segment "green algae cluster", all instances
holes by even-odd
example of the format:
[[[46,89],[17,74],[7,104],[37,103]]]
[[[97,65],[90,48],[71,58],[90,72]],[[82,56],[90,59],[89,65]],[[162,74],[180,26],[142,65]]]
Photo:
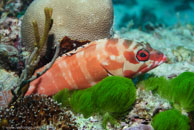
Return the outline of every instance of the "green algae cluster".
[[[161,77],[154,77],[147,79],[149,80],[143,81],[143,82],[145,89],[150,90],[154,91],[152,92],[157,92],[160,96],[166,99],[171,102],[173,106],[177,109],[181,111],[184,110],[187,112],[189,112],[194,111],[194,73],[192,72],[184,72],[178,76],[177,77],[170,80],[165,79],[167,78]]]
[[[193,120],[194,118],[193,114],[194,112],[194,72],[183,72],[178,76],[174,78],[169,80],[164,77],[152,77],[140,83],[140,87],[143,83],[143,87],[147,90],[151,90],[154,93],[158,93],[161,97],[167,99],[172,105],[175,110],[165,112],[165,114],[159,113],[158,116],[154,117],[152,123],[154,129],[159,130],[172,130],[170,129],[177,130],[189,130],[189,127],[188,122],[190,122],[191,129],[194,129],[194,124]],[[187,118],[180,114],[180,112],[187,112],[188,116]],[[178,115],[178,111],[180,111],[179,113]]]
[[[160,114],[155,115],[153,119],[152,120],[151,125],[153,126],[154,130],[190,130],[189,122],[189,118],[187,116],[180,114],[182,113],[177,110],[173,109],[165,111],[158,113]]]
[[[111,122],[109,123],[114,124],[116,123],[116,118],[117,118],[129,110],[135,101],[136,99],[136,89],[131,79],[126,78],[117,76],[111,76],[104,79],[100,82],[92,87],[88,88],[89,89],[79,90],[73,91],[71,92],[66,89],[63,90],[58,93],[54,96],[54,99],[59,102],[64,106],[70,106],[73,110],[75,113],[79,113],[83,114],[86,119],[94,114],[98,114],[103,115],[103,124],[102,124],[105,129],[107,122]]]
[[[173,87],[174,86],[172,90],[173,91],[173,95],[171,97],[172,102],[174,102],[174,106],[178,108],[179,109],[183,108],[185,111],[189,112],[194,111],[194,73],[192,72],[185,72],[181,74],[177,77],[171,80],[170,83],[171,83]]]

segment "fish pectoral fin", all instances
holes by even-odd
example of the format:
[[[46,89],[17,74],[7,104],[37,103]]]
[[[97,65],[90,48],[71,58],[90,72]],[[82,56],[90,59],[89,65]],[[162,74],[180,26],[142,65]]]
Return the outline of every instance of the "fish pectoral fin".
[[[109,71],[105,69],[106,73],[107,71],[108,76],[113,76],[113,74],[109,72]]]
[[[103,65],[101,65],[104,70],[106,71],[108,76],[113,76],[113,74],[106,69]]]

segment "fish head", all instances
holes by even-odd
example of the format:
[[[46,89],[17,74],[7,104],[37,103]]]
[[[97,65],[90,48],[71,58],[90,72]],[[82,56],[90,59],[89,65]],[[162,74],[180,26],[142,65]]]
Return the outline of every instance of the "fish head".
[[[126,45],[125,44],[126,48],[123,53],[124,61],[123,70],[122,68],[123,74],[123,76],[128,77],[134,77],[138,75],[143,74],[155,68],[160,65],[166,61],[166,56],[161,52],[154,49],[149,45],[151,44],[146,43],[146,44],[135,42],[128,42],[128,45]]]
[[[121,39],[109,39],[106,44],[105,48],[107,55],[103,60],[102,58],[101,64],[105,71],[110,75],[122,76],[131,78],[141,74],[143,74],[153,69],[161,64],[166,61],[166,56],[161,52],[154,49],[147,43],[142,43],[129,40]]]

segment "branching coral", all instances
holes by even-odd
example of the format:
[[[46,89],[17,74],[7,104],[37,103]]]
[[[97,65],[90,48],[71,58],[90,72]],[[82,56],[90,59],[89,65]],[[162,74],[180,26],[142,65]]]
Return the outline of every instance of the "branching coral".
[[[60,129],[59,128],[67,130],[77,130],[75,123],[70,113],[66,109],[62,108],[60,108],[60,105],[51,98],[50,97],[35,95],[29,95],[31,96],[26,96],[23,98],[11,104],[11,108],[7,108],[0,110],[0,117],[2,128],[4,128],[3,126],[9,127],[13,127],[17,128],[21,127],[21,128],[26,126],[29,127],[34,127],[53,124],[56,129]]]
[[[122,77],[116,76],[111,76],[104,79],[93,87],[83,90],[79,90],[71,92],[65,89],[54,96],[54,99],[60,102],[64,105],[70,105],[74,112],[78,113],[82,113],[86,118],[96,113],[103,115],[103,124],[102,124],[105,129],[107,122],[110,122],[111,124],[115,124],[116,122],[115,118],[117,118],[130,109],[130,108],[135,101],[136,97],[136,89],[133,83],[130,79]]]
[[[169,110],[162,112],[158,113],[160,114],[155,115],[153,119],[152,118],[152,123],[151,123],[154,129],[155,130],[189,130],[190,128],[189,124],[189,120],[187,116],[183,115],[178,111],[174,109],[170,110]]]
[[[38,73],[34,76],[33,75],[34,71],[37,66],[40,59],[40,53],[46,43],[48,36],[48,34],[51,28],[52,24],[52,18],[51,20],[52,13],[52,9],[50,8],[45,8],[45,25],[44,32],[41,38],[40,37],[39,31],[38,29],[38,25],[36,21],[33,21],[34,32],[35,40],[34,45],[34,49],[32,53],[28,59],[26,59],[25,65],[25,69],[23,70],[21,75],[17,86],[15,87],[18,88],[16,95],[13,88],[12,90],[13,96],[12,102],[11,100],[10,104],[14,102],[19,98],[23,97],[28,89],[29,85],[29,83],[37,78],[46,72],[52,65],[56,59],[59,51],[60,46],[59,42],[57,45],[56,43],[56,51],[54,56],[52,60],[45,68],[42,72]]]

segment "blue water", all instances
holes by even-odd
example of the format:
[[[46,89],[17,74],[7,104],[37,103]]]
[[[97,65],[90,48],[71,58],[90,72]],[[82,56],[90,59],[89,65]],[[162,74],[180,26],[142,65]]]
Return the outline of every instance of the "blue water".
[[[114,6],[114,16],[115,14],[114,21],[114,29],[118,30],[122,28],[122,27],[126,27],[128,23],[133,19],[134,25],[133,27],[142,27],[146,24],[150,23],[150,22],[156,26],[160,25],[163,26],[172,26],[178,23],[185,24],[190,23],[194,23],[194,0],[113,0]]]

